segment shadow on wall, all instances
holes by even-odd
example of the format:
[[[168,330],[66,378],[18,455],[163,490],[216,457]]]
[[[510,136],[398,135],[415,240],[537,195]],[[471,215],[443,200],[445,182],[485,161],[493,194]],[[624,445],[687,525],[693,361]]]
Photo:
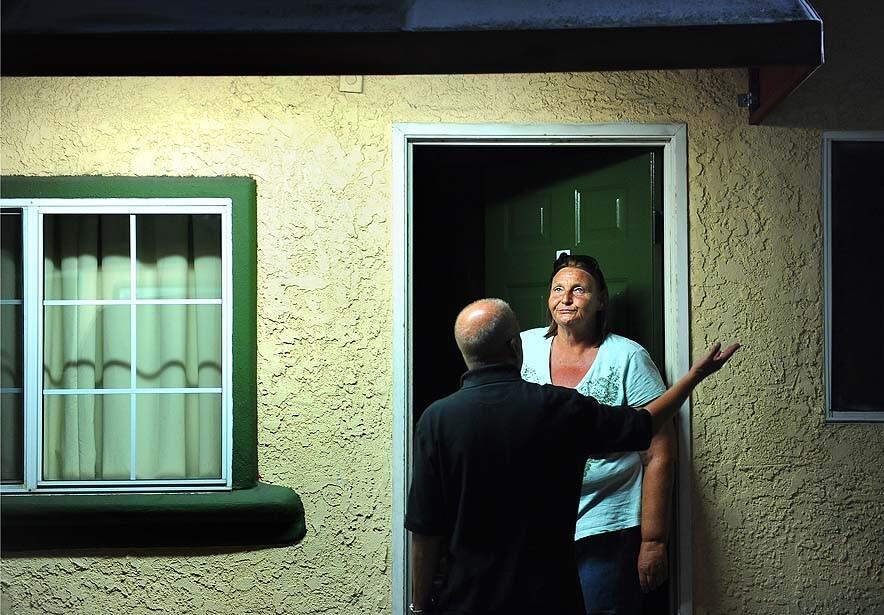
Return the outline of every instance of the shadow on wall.
[[[720,572],[716,558],[707,555],[711,552],[719,550],[718,544],[713,547],[716,533],[710,523],[707,504],[703,498],[703,494],[700,488],[702,478],[692,466],[690,479],[692,503],[694,559],[695,565],[701,563],[703,570],[701,574],[694,570],[693,581],[694,593],[693,597],[697,615],[702,615],[711,600],[720,595],[723,589],[720,583]]]
[[[884,39],[881,35],[881,24],[884,20],[884,3],[872,2],[852,2],[841,0],[810,0],[824,22],[825,63],[763,121],[763,125],[772,126],[834,130],[884,129],[884,80],[881,76],[881,67],[884,63]]]

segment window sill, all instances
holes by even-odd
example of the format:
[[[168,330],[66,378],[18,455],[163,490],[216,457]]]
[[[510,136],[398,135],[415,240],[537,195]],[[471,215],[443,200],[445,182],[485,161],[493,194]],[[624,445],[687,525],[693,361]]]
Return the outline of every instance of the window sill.
[[[54,495],[50,494],[4,494],[0,500],[0,522],[3,528],[2,550],[58,549],[63,548],[265,546],[293,544],[306,534],[304,511],[299,496],[289,488],[258,483],[255,487],[224,492]]]

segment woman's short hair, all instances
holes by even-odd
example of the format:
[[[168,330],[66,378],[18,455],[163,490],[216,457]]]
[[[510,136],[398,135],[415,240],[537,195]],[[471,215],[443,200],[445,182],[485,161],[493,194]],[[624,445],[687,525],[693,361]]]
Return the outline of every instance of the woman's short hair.
[[[606,307],[608,298],[608,290],[604,275],[596,259],[590,256],[584,255],[561,253],[553,263],[553,268],[549,280],[550,285],[558,272],[563,268],[571,267],[583,270],[592,276],[596,283],[596,291],[604,293]],[[607,317],[607,309],[597,311],[596,335],[599,342],[603,341],[610,332]],[[556,336],[558,327],[550,312],[549,316],[550,323],[544,338]]]

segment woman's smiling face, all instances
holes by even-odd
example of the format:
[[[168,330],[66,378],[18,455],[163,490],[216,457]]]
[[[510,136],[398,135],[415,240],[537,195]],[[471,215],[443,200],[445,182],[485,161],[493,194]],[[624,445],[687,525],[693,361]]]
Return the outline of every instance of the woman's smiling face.
[[[607,298],[604,293],[597,290],[596,280],[587,271],[574,267],[565,267],[556,273],[552,281],[548,301],[548,307],[552,317],[558,326],[565,327],[586,326],[594,324],[597,312],[604,309]]]

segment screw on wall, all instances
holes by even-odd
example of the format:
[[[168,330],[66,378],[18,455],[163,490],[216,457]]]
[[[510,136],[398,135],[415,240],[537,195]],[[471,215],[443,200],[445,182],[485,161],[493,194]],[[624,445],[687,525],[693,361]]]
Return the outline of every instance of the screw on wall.
[[[737,97],[737,103],[738,107],[753,109],[758,107],[758,99],[757,95],[750,91],[745,93],[739,94]]]
[[[363,93],[363,76],[359,75],[341,75],[339,83],[339,91],[349,93]]]

